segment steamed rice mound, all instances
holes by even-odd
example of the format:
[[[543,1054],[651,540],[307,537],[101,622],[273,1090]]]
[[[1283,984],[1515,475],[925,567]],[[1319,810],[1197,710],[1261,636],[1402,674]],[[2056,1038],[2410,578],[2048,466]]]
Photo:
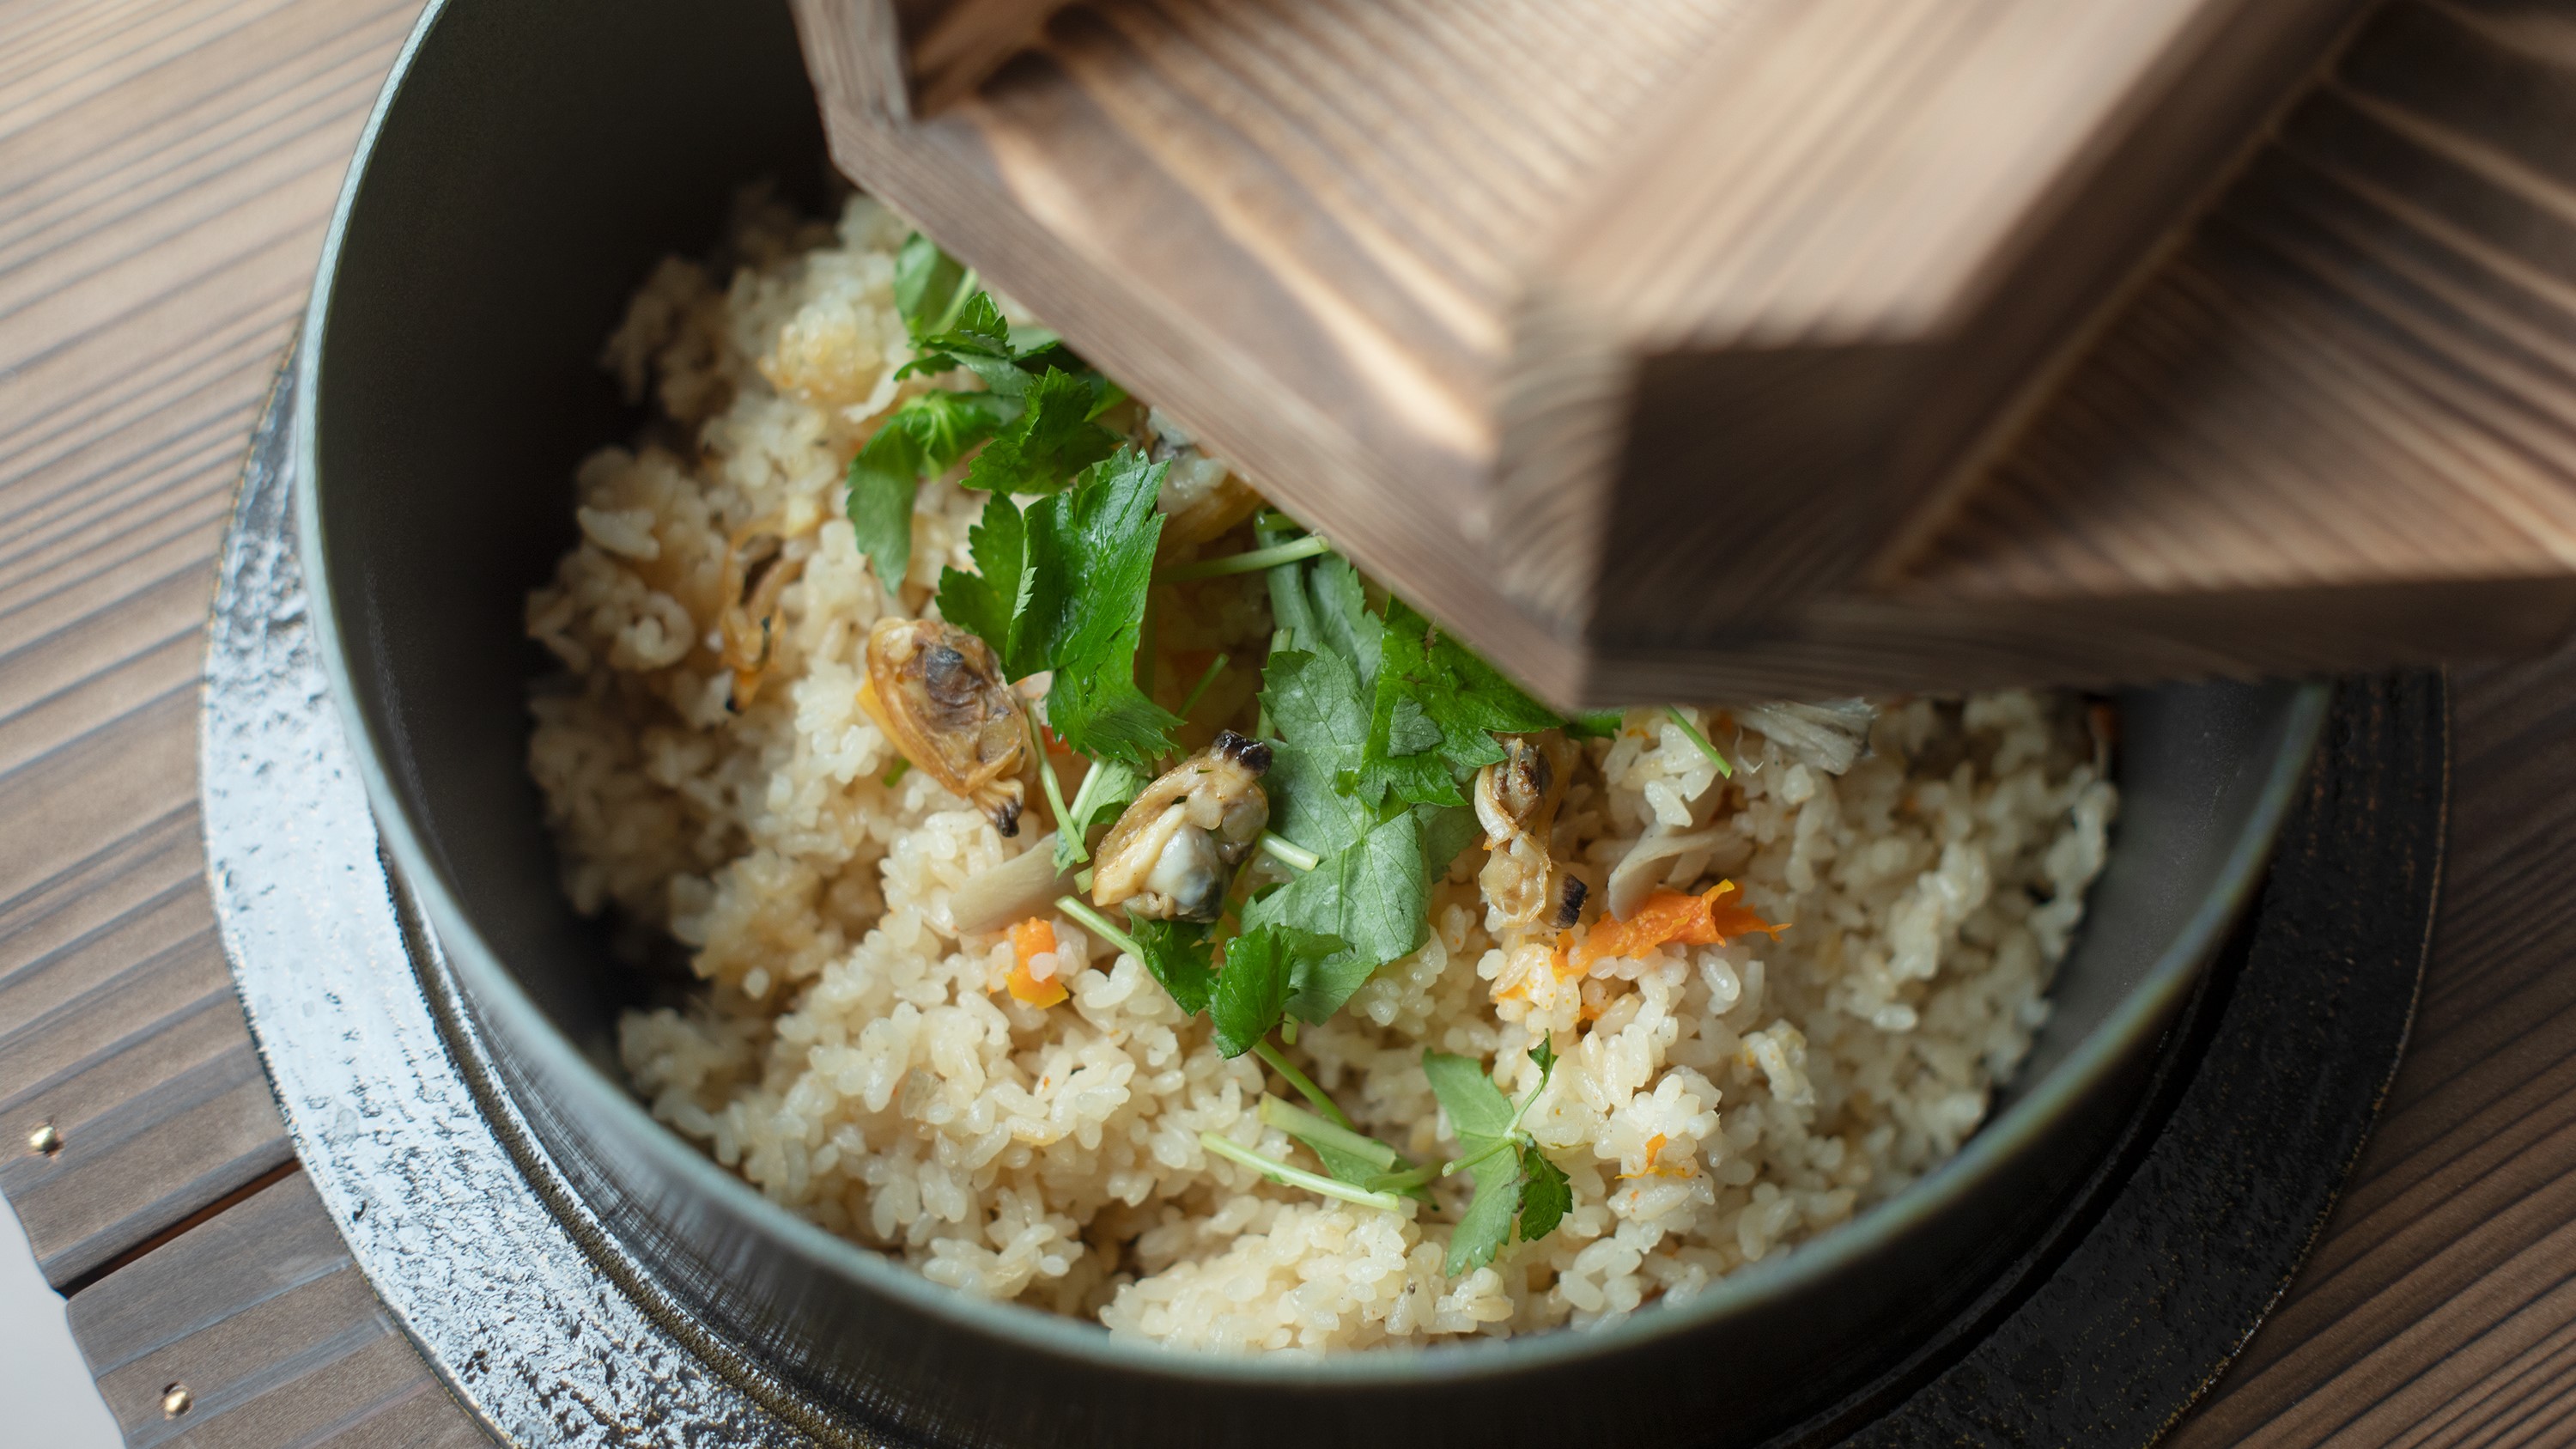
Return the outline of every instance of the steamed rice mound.
[[[1202,1130],[1299,1163],[1305,1150],[1256,1118],[1266,1072],[1253,1056],[1228,1061],[1135,960],[1056,922],[1070,1000],[1041,1010],[1002,990],[1014,953],[1001,933],[957,935],[946,914],[951,893],[1043,831],[1005,840],[981,814],[911,769],[857,704],[869,624],[893,609],[841,517],[842,472],[877,420],[912,387],[891,377],[910,352],[889,288],[905,223],[862,197],[830,228],[749,199],[715,267],[667,260],[635,298],[604,362],[661,421],[578,471],[578,542],[527,606],[528,629],[564,666],[534,692],[531,756],[574,904],[668,933],[704,984],[685,1007],[629,1014],[620,1030],[623,1065],[655,1114],[776,1201],[961,1291],[1099,1320],[1115,1333],[1208,1349],[1318,1352],[1609,1322],[1786,1249],[1894,1193],[1957,1150],[2026,1052],[2104,849],[2114,802],[2073,700],[2023,692],[1887,705],[1864,758],[1836,777],[1717,711],[1690,712],[1738,766],[1729,782],[1663,710],[1633,710],[1616,739],[1591,742],[1557,825],[1556,853],[1602,875],[1653,821],[1716,832],[1670,874],[1675,888],[1730,878],[1782,934],[1604,960],[1565,980],[1542,945],[1507,953],[1488,932],[1472,847],[1434,889],[1430,939],[1292,1049],[1365,1130],[1421,1161],[1455,1151],[1420,1064],[1425,1047],[1480,1058],[1516,1097],[1539,1080],[1528,1050],[1551,1030],[1563,1057],[1527,1125],[1572,1180],[1575,1205],[1558,1231],[1453,1281],[1441,1267],[1465,1178],[1442,1185],[1444,1211],[1396,1215],[1283,1188],[1202,1149]],[[738,713],[712,636],[727,540],[757,520],[777,529],[803,573],[785,592],[763,685]],[[1257,661],[1270,624],[1257,583],[1235,578],[1201,586],[1159,626],[1166,704],[1220,647]],[[962,565],[979,498],[943,481],[923,487],[900,608],[925,608],[942,566]],[[1168,489],[1203,487],[1223,471],[1162,424],[1183,455]],[[1194,717],[1246,707],[1250,680]]]

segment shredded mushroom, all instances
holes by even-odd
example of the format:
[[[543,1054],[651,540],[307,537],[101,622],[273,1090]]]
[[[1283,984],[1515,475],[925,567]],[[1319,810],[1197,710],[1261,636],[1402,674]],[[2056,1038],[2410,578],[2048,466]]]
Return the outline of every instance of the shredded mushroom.
[[[1056,836],[1052,831],[1031,844],[1025,851],[996,867],[971,877],[954,891],[948,905],[950,926],[955,934],[966,935],[995,930],[1047,910],[1068,887],[1071,872],[1058,873],[1053,860]]]
[[[1093,884],[1093,903],[1104,909],[1122,904],[1139,917],[1209,922],[1221,915],[1233,870],[1250,851],[1268,822],[1268,800],[1258,781],[1271,764],[1270,746],[1225,730],[1214,743],[1163,774],[1138,795],[1100,843]]]
[[[1676,830],[1659,822],[1650,827],[1610,873],[1605,892],[1607,913],[1614,919],[1626,922],[1665,880],[1670,868],[1668,863],[1683,856],[1713,849],[1734,834],[1725,826],[1700,830]]]
[[[1819,704],[1768,704],[1737,708],[1734,713],[1740,724],[1770,738],[1798,762],[1839,777],[1869,751],[1869,736],[1879,710],[1867,700],[1849,699]]]
[[[867,642],[868,678],[859,700],[911,763],[981,810],[1005,838],[1016,834],[1026,795],[1025,768],[1027,725],[991,648],[976,635],[936,620],[885,619],[874,625]]]

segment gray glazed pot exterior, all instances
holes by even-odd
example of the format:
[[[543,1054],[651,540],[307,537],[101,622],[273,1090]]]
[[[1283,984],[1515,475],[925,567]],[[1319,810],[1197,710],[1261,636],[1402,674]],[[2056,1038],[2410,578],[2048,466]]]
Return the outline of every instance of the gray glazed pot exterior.
[[[1843,1231],[1729,1279],[1686,1307],[1642,1314],[1616,1329],[1309,1364],[1205,1359],[1114,1343],[1094,1328],[955,1296],[778,1208],[650,1120],[613,1074],[613,1021],[642,989],[562,900],[525,757],[524,691],[545,661],[520,639],[520,601],[571,541],[570,476],[580,456],[636,427],[592,359],[656,257],[707,249],[733,189],[762,175],[819,194],[823,144],[783,6],[694,0],[451,0],[435,8],[391,83],[336,220],[300,362],[301,529],[323,649],[393,861],[436,933],[509,1091],[552,1160],[675,1299],[832,1413],[913,1436],[965,1443],[1258,1444],[1395,1431],[1429,1442],[1745,1442],[1818,1406],[1942,1323],[2053,1214],[2129,1116],[2162,1031],[2252,885],[2323,712],[2317,690],[2215,685],[2126,698],[2119,845],[2030,1066],[1992,1124],[1951,1165]]]

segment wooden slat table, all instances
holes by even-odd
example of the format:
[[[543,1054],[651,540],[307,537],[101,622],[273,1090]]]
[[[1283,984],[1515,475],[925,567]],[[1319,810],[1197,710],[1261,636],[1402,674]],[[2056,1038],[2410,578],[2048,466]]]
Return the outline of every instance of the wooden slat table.
[[[230,989],[212,931],[194,809],[195,688],[212,559],[240,453],[303,296],[345,160],[418,0],[0,0],[0,1179],[131,1443],[237,1446],[472,1446],[486,1442],[369,1294],[295,1166]],[[2576,1440],[2576,950],[2576,650],[2550,661],[2460,672],[2449,879],[2416,1039],[2381,1128],[2310,1267],[2232,1373],[2175,1436],[2180,1444],[2519,1444]]]

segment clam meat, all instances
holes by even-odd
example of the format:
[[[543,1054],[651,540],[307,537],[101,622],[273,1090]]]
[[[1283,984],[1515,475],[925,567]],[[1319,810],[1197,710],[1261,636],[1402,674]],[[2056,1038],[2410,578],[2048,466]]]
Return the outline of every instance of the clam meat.
[[[1106,908],[1121,905],[1145,918],[1210,922],[1221,915],[1234,871],[1255,844],[1268,821],[1268,801],[1259,781],[1272,762],[1267,745],[1226,730],[1212,744],[1160,776],[1136,797],[1100,843],[1093,883],[1093,904]]]
[[[873,626],[867,641],[868,680],[861,701],[911,763],[983,812],[1004,837],[1016,835],[1027,792],[1028,726],[995,654],[979,636],[937,620],[885,619]]]

